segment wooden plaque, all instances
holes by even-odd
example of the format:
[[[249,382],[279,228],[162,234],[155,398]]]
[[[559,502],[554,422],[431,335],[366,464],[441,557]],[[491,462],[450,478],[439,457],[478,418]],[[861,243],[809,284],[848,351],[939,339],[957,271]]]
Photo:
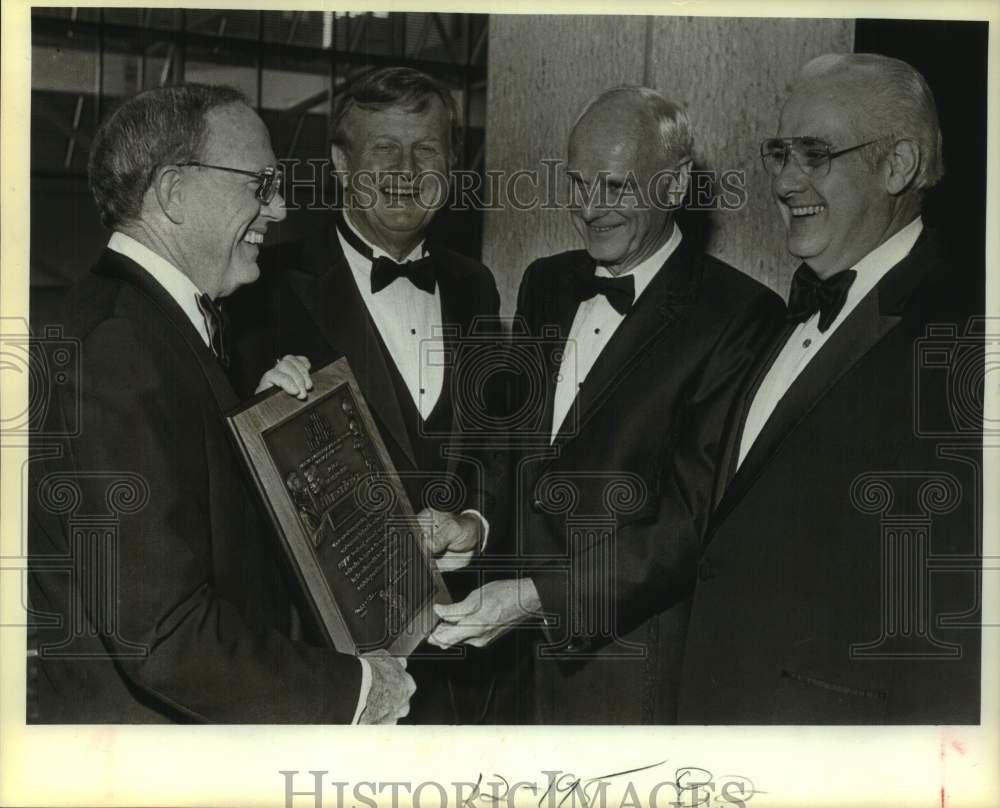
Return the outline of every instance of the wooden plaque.
[[[432,630],[437,621],[431,605],[451,600],[432,558],[428,556],[410,504],[346,359],[340,359],[311,374],[314,388],[303,402],[277,389],[261,394],[227,418],[317,620],[328,640],[337,650],[355,654],[381,648],[400,655],[409,654]]]

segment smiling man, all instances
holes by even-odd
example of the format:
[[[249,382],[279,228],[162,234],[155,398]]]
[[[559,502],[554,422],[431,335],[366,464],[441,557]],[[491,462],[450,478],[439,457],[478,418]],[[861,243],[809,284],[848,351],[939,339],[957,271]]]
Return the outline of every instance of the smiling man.
[[[80,373],[64,381],[49,380],[59,392],[48,405],[48,425],[58,433],[62,417],[78,418],[80,432],[31,470],[30,599],[39,621],[34,719],[46,723],[310,723],[391,722],[405,714],[414,683],[395,659],[379,656],[364,660],[291,640],[290,599],[281,574],[280,548],[247,478],[222,415],[240,402],[223,372],[229,355],[218,301],[258,278],[257,253],[269,225],[285,218],[284,201],[267,130],[241,93],[231,88],[193,84],[147,91],[125,101],[97,130],[90,158],[89,180],[102,221],[113,233],[95,267],[49,312],[32,305],[35,328],[58,325],[79,350]],[[290,355],[265,375],[257,389],[275,385],[303,398],[309,385],[306,361]]]
[[[549,363],[524,374],[526,392],[534,380],[544,380],[544,399],[521,398],[518,406],[540,408],[545,417],[537,444],[518,459],[514,483],[518,517],[516,539],[524,577],[490,582],[459,603],[438,608],[445,621],[431,637],[437,644],[489,644],[533,613],[546,618],[543,633],[519,629],[520,639],[535,646],[519,656],[533,659],[531,694],[508,692],[502,700],[524,707],[506,719],[539,723],[672,723],[676,717],[676,689],[691,586],[704,530],[722,474],[723,437],[738,393],[756,356],[778,326],[783,308],[780,299],[756,281],[698,250],[681,232],[673,215],[684,199],[693,147],[690,122],[682,109],[647,87],[618,87],[597,95],[582,111],[569,136],[568,167],[575,205],[570,213],[586,248],[535,261],[523,274],[517,312]]]
[[[487,476],[477,454],[464,449],[456,427],[468,402],[456,396],[479,394],[454,378],[454,361],[477,321],[498,316],[499,296],[490,270],[428,238],[427,229],[447,200],[448,183],[460,137],[459,111],[448,87],[424,73],[405,67],[386,67],[360,75],[340,92],[332,115],[331,154],[344,196],[342,210],[321,212],[316,226],[301,241],[279,246],[266,259],[263,285],[238,296],[235,327],[240,337],[240,378],[247,393],[278,355],[307,355],[315,367],[345,356],[372,412],[393,464],[445,571],[464,565],[486,540]],[[411,717],[415,721],[453,723],[461,718],[451,707],[455,702],[441,669],[424,677]]]
[[[943,175],[942,142],[933,96],[922,76],[906,63],[876,54],[824,55],[806,65],[781,111],[777,135],[761,144],[761,156],[786,233],[788,251],[803,261],[792,281],[787,325],[757,372],[729,452],[739,466],[712,520],[694,598],[682,679],[680,719],[693,723],[977,723],[979,714],[979,584],[982,384],[981,343],[955,353],[972,315],[981,314],[982,268],[962,265],[920,214],[924,195]],[[925,341],[972,382],[967,388],[943,377],[920,348]],[[938,425],[965,423],[965,446],[959,429]]]

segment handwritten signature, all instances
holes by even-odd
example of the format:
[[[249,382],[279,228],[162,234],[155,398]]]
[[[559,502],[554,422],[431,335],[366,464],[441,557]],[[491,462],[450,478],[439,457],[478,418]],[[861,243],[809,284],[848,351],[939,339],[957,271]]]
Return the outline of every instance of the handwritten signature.
[[[678,808],[722,807],[745,808],[754,795],[765,793],[756,788],[750,778],[743,775],[714,775],[707,769],[695,766],[676,767],[670,777],[641,786],[628,776],[665,767],[668,761],[664,760],[655,763],[591,777],[580,777],[569,772],[542,770],[548,781],[542,784],[528,781],[511,782],[501,774],[493,773],[491,780],[484,781],[484,775],[480,773],[472,793],[462,802],[462,806],[471,806],[478,802],[489,805],[501,803],[511,806],[529,804],[515,799],[530,792],[538,808],[625,808],[629,806],[660,806]]]

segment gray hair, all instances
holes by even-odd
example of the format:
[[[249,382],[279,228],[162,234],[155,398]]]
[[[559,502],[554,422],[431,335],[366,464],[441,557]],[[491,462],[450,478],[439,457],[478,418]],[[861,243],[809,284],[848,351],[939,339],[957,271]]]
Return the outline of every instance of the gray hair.
[[[805,65],[799,79],[807,82],[819,79],[829,79],[840,82],[854,92],[855,109],[852,126],[863,140],[880,139],[879,143],[864,151],[862,155],[873,171],[891,151],[895,142],[901,139],[911,139],[919,145],[920,162],[913,186],[915,190],[927,189],[936,184],[944,174],[941,133],[933,94],[922,75],[909,64],[901,60],[877,54],[826,54],[815,58]]]
[[[207,133],[206,114],[214,108],[236,104],[251,105],[243,93],[231,87],[192,83],[144,91],[125,101],[98,129],[91,148],[88,165],[89,185],[98,208],[102,224],[111,229],[140,217],[144,195],[162,166],[198,159]]]
[[[441,101],[448,115],[450,136],[449,155],[453,163],[461,151],[462,123],[458,105],[448,87],[443,83],[427,74],[409,67],[394,66],[377,69],[364,74],[350,82],[337,99],[331,116],[330,139],[332,144],[345,149],[350,147],[344,125],[345,120],[351,109],[358,108],[368,111],[380,111],[396,107],[412,113],[422,113],[432,99],[437,98]]]
[[[658,132],[665,163],[670,164],[692,157],[694,147],[692,129],[689,118],[682,108],[653,89],[638,85],[622,84],[601,92],[588,101],[573,123],[571,132],[593,107],[617,95],[627,95],[636,99],[654,124]]]

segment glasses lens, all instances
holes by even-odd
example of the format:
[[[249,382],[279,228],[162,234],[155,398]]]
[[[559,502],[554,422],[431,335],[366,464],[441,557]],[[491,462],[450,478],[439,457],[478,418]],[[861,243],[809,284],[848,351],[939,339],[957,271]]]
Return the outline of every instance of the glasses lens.
[[[271,201],[273,184],[273,175],[272,175],[264,171],[257,193],[257,197],[262,203],[267,204]]]
[[[778,174],[784,166],[788,155],[788,144],[780,139],[770,139],[764,141],[761,146],[761,158],[766,169],[772,173]]]
[[[281,176],[273,169],[266,169],[262,174],[262,180],[257,192],[258,199],[265,205],[270,203],[276,194],[280,192],[281,184]]]
[[[828,166],[831,152],[829,144],[817,138],[806,137],[797,139],[793,147],[793,151],[800,166],[807,171],[813,171],[817,169],[822,169]]]

